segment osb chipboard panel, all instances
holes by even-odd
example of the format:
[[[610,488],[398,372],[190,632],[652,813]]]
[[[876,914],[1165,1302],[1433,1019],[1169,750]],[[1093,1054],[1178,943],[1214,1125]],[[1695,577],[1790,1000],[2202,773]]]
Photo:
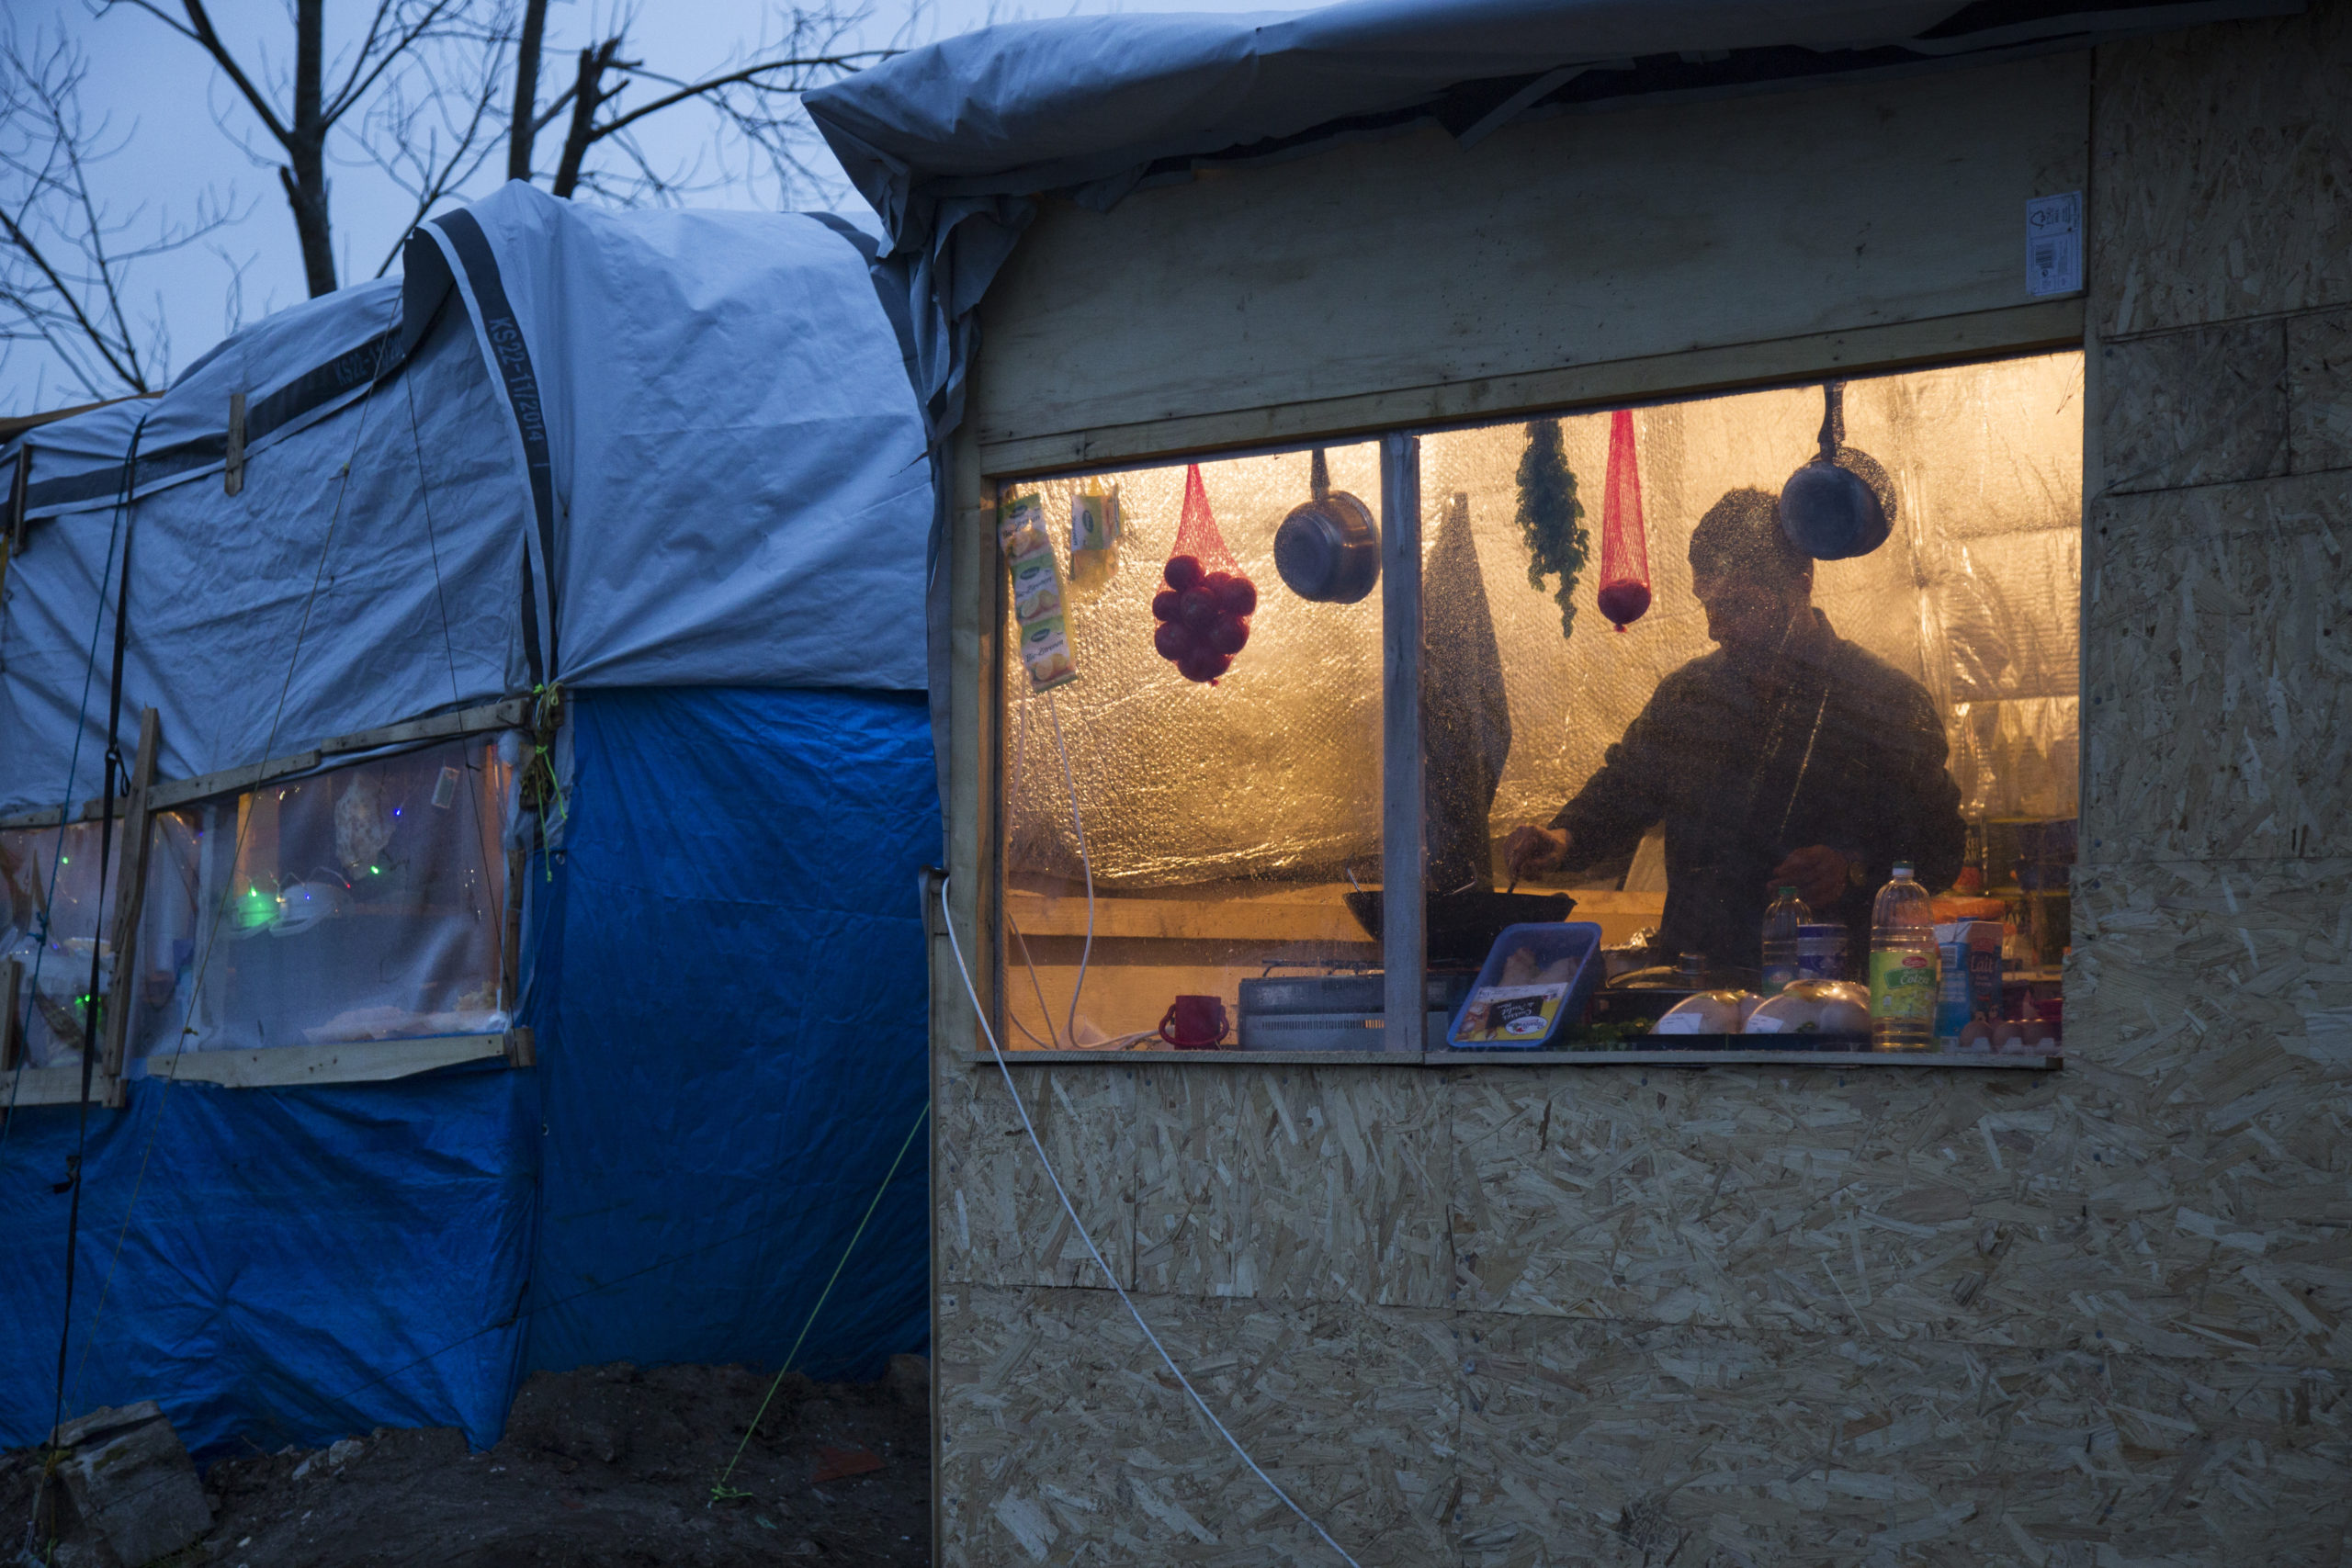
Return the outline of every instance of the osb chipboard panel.
[[[2352,1410],[2343,1370],[2174,1361],[2147,1356],[1986,1348],[1868,1335],[1819,1337],[1465,1314],[1458,1561],[1474,1568],[1793,1563],[1936,1564],[2337,1564],[2352,1510],[2346,1486]]]
[[[1158,1066],[1139,1076],[1136,1104],[1137,1278],[1143,1288],[1188,1295],[1434,1306],[1446,1304],[1452,1285],[1446,1201],[1450,1154],[1445,1098],[1420,1067],[1287,1067],[1269,1066],[1216,1070]]]
[[[2286,321],[2290,418],[2289,441],[2291,467],[2297,473],[2352,467],[2352,310],[2335,310],[2292,317]]]
[[[1010,1291],[974,1286],[944,1291],[934,1325],[940,1419],[943,1568],[1050,1563],[1175,1563],[1233,1568],[1337,1561],[1204,1424],[1114,1294],[1106,1291]],[[1447,1562],[1458,1408],[1458,1345],[1447,1314],[1323,1303],[1274,1307],[1144,1294],[1136,1303],[1217,1416],[1262,1467],[1364,1565]]]
[[[2091,856],[2151,860],[2352,854],[2352,563],[2347,563],[2352,473],[2101,504],[2094,513],[2095,568],[2085,646],[2083,818]],[[2262,525],[2273,508],[2307,512],[2308,523]],[[2132,547],[2116,544],[2118,529],[2137,536]]]
[[[2046,1080],[1886,1070],[1719,1069],[1638,1075],[1461,1072],[1451,1084],[1458,1144],[1454,1246],[1462,1304],[1530,1315],[1968,1343],[2265,1357],[2289,1362],[2352,1361],[2352,1237],[2329,1217],[2352,1208],[2331,1142],[2352,1110],[2348,1074],[2290,1073],[2294,1093],[2258,1101],[2257,1130],[2211,1125],[2216,1100],[2234,1106],[2255,1090],[2244,1078],[2288,1059],[2277,1046],[2252,1041],[2206,1054],[2177,1038],[2140,1065],[2166,1069],[2152,1082],[2076,1064]]]
[[[1101,1286],[1102,1281],[1022,1129],[999,1070],[990,1064],[978,1069],[952,1066],[937,1076],[936,1269],[943,1282]],[[1080,1217],[1123,1285],[1131,1281],[1134,1266],[1133,1185],[1136,1076],[1128,1071],[1064,1071],[1015,1066],[1012,1074],[1037,1132]]]
[[[2175,332],[2102,345],[2100,434],[2109,494],[2256,479],[2287,471],[2286,331],[2275,319]]]
[[[2093,317],[2101,337],[2352,303],[2352,3],[2317,0],[2305,15],[2199,28],[2103,46],[2097,52],[2089,279]]]

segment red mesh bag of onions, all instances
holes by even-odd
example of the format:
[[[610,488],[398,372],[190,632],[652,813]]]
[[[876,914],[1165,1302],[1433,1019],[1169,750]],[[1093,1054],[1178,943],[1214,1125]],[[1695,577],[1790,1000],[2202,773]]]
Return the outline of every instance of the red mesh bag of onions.
[[[1621,634],[1650,606],[1652,596],[1648,572],[1639,475],[1632,411],[1621,410],[1612,414],[1605,479],[1601,563],[1597,598],[1599,608]]]
[[[1258,596],[1253,581],[1242,573],[1213,519],[1198,465],[1188,468],[1182,512],[1174,548],[1164,569],[1165,585],[1153,599],[1155,649],[1189,681],[1215,685],[1246,645]]]

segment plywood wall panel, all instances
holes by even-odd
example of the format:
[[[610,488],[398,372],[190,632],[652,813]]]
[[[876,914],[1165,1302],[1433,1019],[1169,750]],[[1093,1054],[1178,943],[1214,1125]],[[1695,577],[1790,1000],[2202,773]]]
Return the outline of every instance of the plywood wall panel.
[[[2290,318],[2286,324],[2287,339],[2290,468],[2299,472],[2352,468],[2352,310],[2335,310]]]
[[[1110,1292],[966,1289],[944,1292],[935,1326],[944,1441],[938,1483],[945,1506],[944,1563],[955,1568],[1036,1563],[1175,1563],[1232,1568],[1336,1560],[1205,1426]],[[1366,1567],[1445,1562],[1459,1412],[1458,1344],[1442,1314],[1321,1303],[1266,1309],[1244,1303],[1139,1295],[1137,1306],[1237,1439]]]
[[[996,1067],[944,1073],[935,1111],[939,1125],[937,1265],[944,1282],[1100,1286],[1102,1282],[1027,1140]],[[1135,1076],[1129,1072],[1071,1073],[1015,1066],[1012,1076],[1054,1166],[1105,1259],[1126,1284],[1134,1274]]]
[[[1534,1316],[1709,1326],[1746,1332],[1849,1333],[1997,1346],[2128,1349],[2177,1355],[2250,1353],[2304,1362],[2352,1357],[2352,1238],[2335,1226],[2345,1163],[2326,1147],[2352,1109],[2345,1084],[2315,1070],[2268,1086],[2285,1054],[2252,1036],[2216,1041],[2177,1034],[2140,1054],[2132,1075],[2075,1066],[2054,1079],[1951,1078],[1929,1072],[1738,1069],[1546,1078],[1477,1070],[1451,1082],[1457,1144],[1456,1253],[1462,1304]],[[2237,1113],[2260,1119],[2261,1134],[2227,1123]]]
[[[1419,1068],[1289,1067],[1269,1065],[1221,1072],[1169,1067],[1149,1070],[1138,1088],[1137,1268],[1144,1288],[1202,1295],[1442,1306],[1451,1289],[1444,1102]]]
[[[1787,1562],[2015,1564],[2252,1562],[2335,1564],[2352,1509],[2339,1488],[2352,1412],[2342,1371],[2177,1361],[2108,1353],[1988,1349],[1943,1343],[1468,1316],[1462,1442],[1461,1561],[1479,1567]]]
[[[2087,54],[2073,54],[1877,82],[1568,116],[1510,127],[1466,150],[1434,127],[1131,195],[1107,215],[1052,203],[1025,234],[988,298],[971,406],[984,446],[1074,432],[1521,375],[1723,346],[1941,319],[2025,305],[2023,208],[2032,196],[2084,188],[2087,146]]]
[[[2104,405],[2099,412],[2108,490],[2116,493],[2244,480],[2287,472],[2286,330],[2281,322],[2268,320],[2173,332],[2103,346]]]
[[[2098,52],[2089,276],[2093,314],[2101,337],[2352,303],[2352,5],[2318,0],[2305,15],[2209,27],[2104,46]]]
[[[2276,489],[2286,511],[2308,509],[2308,524],[2269,522],[2270,487],[2245,487],[2219,498],[2165,495],[2128,510],[2104,505],[2093,518],[2098,539],[2086,651],[2084,813],[2093,855],[2143,860],[2352,854],[2352,573],[2344,503],[2352,476],[2319,476]],[[2200,533],[2218,513],[2249,525],[2242,532]],[[2111,530],[2129,525],[2148,542],[2119,547]]]

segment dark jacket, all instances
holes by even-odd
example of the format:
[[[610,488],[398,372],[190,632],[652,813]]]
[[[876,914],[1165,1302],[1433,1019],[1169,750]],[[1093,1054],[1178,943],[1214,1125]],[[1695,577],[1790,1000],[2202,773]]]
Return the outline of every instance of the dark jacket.
[[[1950,886],[1962,862],[1964,837],[1958,788],[1945,770],[1947,739],[1930,697],[1917,682],[1834,632],[1817,609],[1811,657],[1790,657],[1770,699],[1762,702],[1723,649],[1700,657],[1666,678],[1597,773],[1553,821],[1574,840],[1571,859],[1581,863],[1628,853],[1653,825],[1664,822],[1668,892],[1657,947],[1668,960],[1684,952],[1705,953],[1713,964],[1753,968],[1759,963],[1760,921],[1772,895],[1768,879],[1792,850],[1821,843],[1862,862],[1862,878],[1814,919],[1849,925],[1850,973],[1860,974],[1872,900],[1901,859],[1932,892]]]

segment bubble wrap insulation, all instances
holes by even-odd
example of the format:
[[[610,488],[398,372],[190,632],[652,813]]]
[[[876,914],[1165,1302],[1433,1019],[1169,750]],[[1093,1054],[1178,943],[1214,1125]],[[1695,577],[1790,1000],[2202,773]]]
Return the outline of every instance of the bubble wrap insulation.
[[[1204,482],[1220,533],[1261,594],[1248,645],[1216,687],[1190,683],[1152,648],[1152,604],[1182,517],[1184,465],[1037,485],[1057,547],[1068,563],[1071,500],[1080,491],[1118,489],[1123,529],[1106,574],[1084,562],[1071,572],[1068,622],[1080,679],[1055,694],[1098,886],[1136,889],[1248,877],[1341,881],[1345,865],[1368,886],[1379,881],[1381,794],[1381,593],[1347,605],[1304,602],[1283,587],[1272,563],[1273,533],[1291,509],[1309,499],[1309,455],[1304,452],[1202,464]],[[1016,883],[1060,882],[1080,875],[1078,847],[1046,711],[1016,664],[1007,671],[1008,875]],[[1327,448],[1332,488],[1355,494],[1378,514],[1378,445]]]
[[[1309,491],[1306,452],[1201,465],[1218,525],[1261,594],[1250,644],[1216,689],[1189,685],[1152,650],[1150,601],[1180,518],[1182,465],[1039,486],[1059,546],[1066,552],[1072,495],[1118,486],[1125,533],[1107,577],[1073,576],[1069,626],[1081,677],[1057,695],[1098,883],[1138,888],[1251,876],[1376,879],[1380,800],[1380,592],[1350,606],[1304,603],[1283,587],[1271,559],[1274,527]],[[1815,598],[1838,631],[1922,681],[1945,714],[1953,773],[1970,808],[1997,815],[2065,816],[2075,811],[2083,387],[2080,355],[2071,353],[1851,381],[1845,395],[1849,443],[1876,457],[1899,486],[1896,532],[1871,556],[1818,566]],[[1426,541],[1432,548],[1453,496],[1464,495],[1504,668],[1511,745],[1493,810],[1493,832],[1547,819],[1590,774],[1666,674],[1712,648],[1691,586],[1685,547],[1700,514],[1729,488],[1777,489],[1816,449],[1822,401],[1815,387],[1697,400],[1635,412],[1654,608],[1621,636],[1594,607],[1609,413],[1564,418],[1562,434],[1592,536],[1573,637],[1563,639],[1551,584],[1532,590],[1514,512],[1523,423],[1431,434],[1421,445]],[[1079,861],[1049,727],[1016,666],[1008,671],[1008,782],[1017,770],[1008,868],[1017,882],[1075,878]],[[1377,446],[1329,448],[1332,482],[1378,512]]]

